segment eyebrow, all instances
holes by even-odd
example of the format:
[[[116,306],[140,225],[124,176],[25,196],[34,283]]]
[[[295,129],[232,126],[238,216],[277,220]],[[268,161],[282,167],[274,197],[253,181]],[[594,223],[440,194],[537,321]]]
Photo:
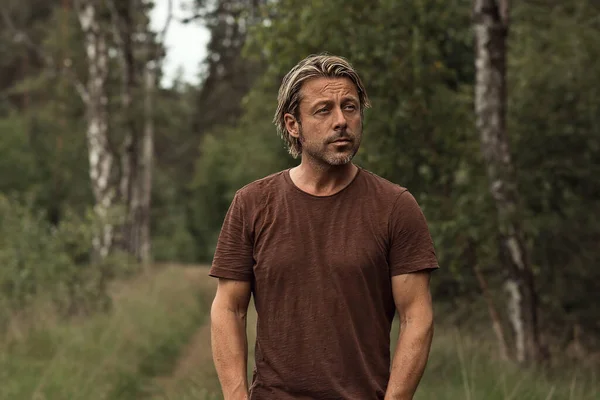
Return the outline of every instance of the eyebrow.
[[[332,100],[328,100],[322,99],[324,100],[319,100],[314,103],[310,105],[310,109],[313,110],[321,106],[326,105],[330,105],[334,102]],[[350,101],[352,102],[359,103],[359,99],[355,96],[351,95],[347,95],[342,98],[341,103],[346,103]]]

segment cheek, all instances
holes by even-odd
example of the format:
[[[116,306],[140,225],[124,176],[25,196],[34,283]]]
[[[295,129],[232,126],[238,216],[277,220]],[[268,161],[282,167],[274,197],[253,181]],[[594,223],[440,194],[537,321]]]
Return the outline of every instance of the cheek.
[[[329,125],[327,121],[317,120],[319,121],[311,121],[311,123],[305,127],[304,131],[305,135],[308,131],[308,136],[313,138],[318,139],[322,136],[327,134]]]
[[[354,131],[360,131],[362,128],[362,120],[359,115],[359,117],[353,118],[348,121],[349,125],[351,126]]]

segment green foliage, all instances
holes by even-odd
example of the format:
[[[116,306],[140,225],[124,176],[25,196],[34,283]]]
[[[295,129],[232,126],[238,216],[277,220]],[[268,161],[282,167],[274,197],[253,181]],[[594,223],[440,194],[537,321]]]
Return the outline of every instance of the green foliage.
[[[480,291],[471,269],[478,264],[489,280],[492,294],[501,298],[502,271],[499,258],[495,208],[490,196],[473,117],[474,56],[472,49],[470,2],[429,0],[378,1],[365,8],[363,1],[314,1],[285,0],[269,3],[263,8],[264,23],[251,27],[244,56],[266,65],[264,74],[246,97],[243,116],[229,128],[212,128],[202,146],[202,153],[196,165],[194,225],[204,220],[199,241],[213,248],[224,213],[234,191],[246,183],[290,165],[293,161],[276,147],[281,145],[270,122],[281,77],[298,61],[309,54],[325,52],[346,56],[361,74],[374,107],[366,112],[364,141],[356,162],[376,173],[411,190],[422,206],[430,226],[442,268],[436,275],[434,286],[435,296],[448,299],[476,295]],[[509,51],[509,98],[508,125],[519,182],[520,193],[526,213],[526,227],[542,304],[542,320],[548,337],[555,337],[564,345],[570,338],[571,325],[579,323],[592,339],[599,330],[597,311],[589,298],[599,277],[591,265],[598,265],[598,224],[600,189],[596,177],[600,171],[600,102],[597,42],[600,38],[597,5],[590,1],[514,4]]]
[[[220,128],[205,136],[202,145],[202,154],[196,163],[194,179],[191,184],[192,193],[196,202],[192,210],[192,224],[205,247],[199,249],[202,260],[211,260],[222,221],[236,190],[258,178],[269,175],[289,166],[289,162],[282,142],[277,139],[269,120],[263,117],[259,125],[255,119],[248,117],[242,119],[237,126]],[[253,100],[247,104],[256,104]]]
[[[0,119],[0,154],[3,154],[0,158],[0,192],[4,193],[13,192],[23,192],[29,188],[32,183],[37,181],[40,172],[37,168],[34,152],[32,152],[24,122],[18,115],[13,115],[4,119]],[[20,169],[19,174],[10,173],[14,168],[15,165],[19,165]]]
[[[468,1],[442,2],[435,0],[415,0],[400,4],[395,1],[379,1],[366,9],[361,1],[306,2],[288,0],[270,4],[267,13],[272,16],[269,24],[257,25],[251,32],[246,52],[249,57],[259,57],[268,67],[259,85],[249,95],[264,101],[249,101],[245,116],[259,127],[265,126],[270,135],[269,141],[275,141],[274,128],[267,125],[272,115],[259,111],[268,108],[273,111],[280,78],[301,58],[314,53],[327,52],[347,57],[361,75],[373,106],[366,112],[363,144],[356,160],[359,164],[390,180],[408,188],[416,196],[428,219],[437,245],[440,263],[446,267],[440,274],[439,286],[454,292],[462,287],[461,278],[469,280],[470,274],[464,272],[464,253],[473,240],[480,249],[491,248],[493,226],[489,217],[492,212],[478,154],[479,150],[472,114],[473,59],[470,32],[463,28],[470,23]],[[248,130],[248,135],[258,134]]]
[[[197,288],[188,280],[188,271],[175,267],[167,267],[127,282],[113,285],[114,307],[109,313],[93,315],[83,320],[55,323],[46,311],[33,315],[38,323],[38,328],[22,337],[4,338],[0,343],[0,399],[24,400],[33,398],[87,400],[105,400],[147,398],[160,391],[151,379],[171,369],[182,348],[208,313],[206,299],[197,292]]]
[[[154,259],[158,261],[169,261],[192,262],[197,260],[198,247],[202,246],[192,229],[189,219],[189,208],[196,206],[195,199],[190,199],[188,185],[193,175],[193,166],[198,153],[200,137],[191,130],[193,116],[196,112],[193,106],[197,89],[181,84],[177,84],[173,89],[163,89],[156,98],[155,129],[155,153],[156,161],[153,177],[152,206],[151,215],[152,251]]]
[[[595,400],[600,393],[598,382],[598,367],[593,365],[575,365],[562,356],[556,362],[556,366],[544,369],[526,369],[511,363],[498,360],[495,355],[496,349],[490,329],[485,329],[475,333],[470,329],[458,329],[455,324],[445,322],[452,319],[454,309],[450,303],[442,304],[438,302],[438,306],[444,305],[436,310],[441,316],[435,329],[433,344],[425,372],[415,396],[415,400],[462,399],[506,400],[511,399],[544,400],[552,399],[579,400]],[[157,399],[222,399],[218,378],[212,366],[200,366],[186,379],[177,380],[172,390]],[[252,306],[249,311],[248,336],[249,343],[253,343],[255,338],[255,311]],[[393,324],[391,333],[392,355],[397,343],[399,322],[396,317]],[[254,364],[251,345],[248,370],[251,377]],[[208,336],[205,341],[195,344],[209,351],[209,341]]]
[[[93,229],[95,225],[92,217],[82,218],[71,212],[66,213],[59,225],[54,226],[49,223],[44,213],[32,207],[30,200],[22,200],[0,196],[0,261],[3,266],[0,276],[0,302],[3,313],[0,318],[5,327],[10,314],[30,307],[38,300],[50,301],[62,315],[72,315],[106,308],[111,303],[105,288],[109,280],[116,277],[110,273],[113,261],[120,261],[125,268],[128,264],[116,256],[99,262],[92,262],[90,258]],[[121,269],[125,274],[130,267]]]
[[[59,278],[66,273],[71,266],[70,260],[64,252],[60,251],[60,244],[54,240],[42,215],[38,212],[32,213],[30,208],[19,204],[4,197],[0,197],[0,228],[1,232],[0,259],[3,265],[1,283],[3,302],[15,309],[31,302],[33,296],[40,291],[42,285],[56,285],[57,281],[53,278]]]
[[[347,57],[361,74],[374,107],[366,112],[364,142],[355,162],[408,189],[416,196],[430,224],[441,267],[433,280],[435,297],[457,303],[479,297],[479,289],[471,269],[475,263],[485,272],[494,298],[502,298],[495,209],[489,191],[473,117],[474,61],[469,0],[384,0],[368,3],[356,0],[196,1],[201,10],[209,10],[203,22],[212,32],[202,83],[197,87],[178,83],[172,88],[160,88],[155,99],[155,171],[153,179],[152,216],[153,257],[159,261],[210,261],[222,221],[235,191],[252,181],[296,164],[286,151],[271,121],[281,78],[300,58],[325,51]],[[542,331],[562,348],[572,339],[572,324],[581,325],[591,347],[600,330],[597,306],[590,299],[597,292],[600,230],[600,136],[599,9],[593,1],[513,3],[509,41],[509,85],[508,130],[517,171],[529,245],[542,305]],[[136,269],[126,258],[95,265],[89,258],[91,236],[95,223],[88,210],[94,204],[89,181],[84,108],[69,78],[43,66],[39,55],[3,26],[0,30],[0,194],[0,305],[7,315],[47,300],[66,314],[95,309],[109,300],[104,294],[116,264],[124,274]],[[70,60],[75,74],[84,82],[87,74],[81,35],[73,9],[57,2],[26,0],[8,3],[16,27],[23,29],[40,48],[58,60]],[[120,100],[121,86],[117,57],[111,58],[111,73],[108,81],[111,143],[118,148],[131,120],[140,128],[142,48],[135,48],[135,79],[131,116],[123,114]],[[146,30],[149,2],[133,16],[140,30]],[[136,370],[121,385],[135,391]]]
[[[198,243],[190,230],[190,225],[186,212],[186,208],[182,206],[183,202],[181,188],[170,184],[172,178],[164,171],[157,171],[154,177],[155,187],[161,188],[155,192],[153,199],[155,205],[152,211],[152,230],[153,234],[152,241],[152,251],[154,259],[159,262],[177,261],[190,263],[197,260]]]
[[[563,328],[578,323],[588,332],[600,332],[596,317],[597,307],[589,303],[589,294],[600,277],[597,268],[590,268],[600,262],[598,249],[600,204],[600,181],[596,178],[600,172],[600,74],[596,66],[600,59],[600,50],[595,44],[600,38],[600,24],[597,17],[600,11],[593,2],[583,1],[556,7],[549,13],[549,5],[531,5],[518,8],[514,18],[509,65],[510,90],[509,103],[509,124],[522,193],[528,213],[526,223],[530,233],[532,254],[544,307],[553,317],[544,317],[556,334],[567,340]],[[534,21],[528,21],[529,15],[536,15]]]

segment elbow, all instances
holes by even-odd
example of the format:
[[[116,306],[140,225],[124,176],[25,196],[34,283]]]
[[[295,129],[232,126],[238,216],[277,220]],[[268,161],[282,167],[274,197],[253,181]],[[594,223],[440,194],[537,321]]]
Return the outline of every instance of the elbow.
[[[434,333],[434,323],[433,318],[432,318],[425,323],[424,322],[423,329],[423,334],[425,338],[429,341],[431,341],[433,337]]]
[[[251,292],[249,282],[227,281],[220,281],[210,310],[210,315],[211,323],[221,324],[244,323],[246,319]]]
[[[415,332],[425,339],[432,338],[434,331],[434,325],[433,320],[428,319],[424,320],[419,320],[409,324],[407,324],[413,328]]]
[[[241,321],[245,321],[247,314],[247,310],[242,305],[225,302],[217,296],[213,301],[211,306],[210,313],[211,324],[212,323],[226,319],[233,319]]]
[[[434,332],[434,323],[433,314],[430,312],[423,312],[417,314],[404,317],[401,321],[401,328],[400,333],[404,332],[409,331],[422,338],[426,340],[430,340],[433,336]]]

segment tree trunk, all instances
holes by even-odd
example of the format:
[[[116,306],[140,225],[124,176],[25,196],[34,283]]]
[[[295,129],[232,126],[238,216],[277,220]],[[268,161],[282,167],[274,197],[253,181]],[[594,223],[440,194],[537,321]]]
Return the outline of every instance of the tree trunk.
[[[151,239],[150,220],[151,202],[153,159],[153,155],[154,149],[153,145],[154,135],[153,103],[157,77],[157,72],[153,62],[145,68],[144,113],[144,128],[140,156],[140,169],[139,173],[140,179],[139,195],[140,193],[139,212],[139,237],[140,259],[144,265],[148,265],[151,261]]]
[[[480,135],[481,149],[485,160],[491,194],[496,204],[498,225],[501,239],[501,248],[503,252],[508,274],[506,282],[508,314],[515,336],[515,352],[517,360],[524,363],[536,360],[539,353],[539,339],[537,321],[537,302],[533,276],[519,219],[520,208],[515,173],[513,168],[506,129],[506,41],[508,33],[508,0],[474,0],[474,20],[476,51],[475,65],[476,69],[475,103],[476,125]]]
[[[83,33],[88,66],[87,95],[84,99],[86,107],[87,129],[87,139],[89,163],[89,171],[95,202],[94,210],[100,225],[93,239],[93,246],[96,257],[105,258],[111,250],[114,239],[114,227],[111,220],[117,194],[117,188],[115,184],[115,168],[114,157],[111,151],[108,135],[108,119],[106,85],[108,74],[108,59],[106,39],[97,20],[97,11],[93,1],[79,1],[77,11],[78,17]]]
[[[139,197],[140,177],[139,165],[140,137],[136,120],[136,113],[132,106],[133,97],[137,87],[136,68],[133,45],[133,36],[137,32],[135,19],[133,16],[135,3],[131,0],[107,0],[112,16],[114,34],[119,53],[121,80],[121,100],[123,120],[123,141],[120,153],[121,168],[120,179],[120,197],[125,209],[125,219],[121,231],[121,248],[139,260],[140,256],[139,227]]]
[[[505,361],[509,361],[509,353],[500,317],[495,304],[484,275],[479,266],[476,250],[476,244],[474,240],[469,239],[466,254],[466,260],[472,267],[480,287],[482,294],[487,305],[492,325],[498,344],[500,358]]]
[[[137,257],[147,267],[151,261],[151,200],[154,152],[154,102],[160,62],[160,50],[170,25],[173,14],[173,0],[168,0],[168,9],[165,24],[158,36],[158,45],[151,40],[146,43],[147,60],[144,67],[143,114],[144,127],[138,153],[136,183],[133,198],[135,202],[135,228],[134,232],[137,246]]]
[[[110,0],[107,2],[112,15],[115,40],[118,46],[121,72],[121,102],[124,119],[124,139],[120,154],[121,167],[120,182],[120,192],[125,211],[125,219],[122,229],[121,247],[144,264],[148,264],[150,257],[150,189],[152,173],[153,134],[152,99],[154,92],[155,71],[149,67],[144,67],[143,106],[143,125],[137,123],[140,115],[134,109],[132,102],[139,86],[137,77],[137,71],[133,48],[134,35],[140,30],[134,17],[134,10],[140,4],[132,0],[117,1]],[[148,52],[152,58],[155,53],[149,45]]]

